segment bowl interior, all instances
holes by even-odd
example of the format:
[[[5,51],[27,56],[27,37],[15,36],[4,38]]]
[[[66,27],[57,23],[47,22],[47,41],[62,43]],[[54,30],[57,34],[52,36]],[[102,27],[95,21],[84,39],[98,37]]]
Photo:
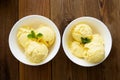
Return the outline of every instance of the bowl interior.
[[[79,65],[87,67],[94,66],[101,63],[102,62],[95,64],[93,64],[89,63],[82,59],[80,59],[72,55],[72,53],[70,51],[67,43],[71,36],[70,31],[74,26],[75,25],[79,23],[85,23],[89,25],[90,25],[91,29],[92,27],[93,33],[97,33],[101,35],[102,36],[104,40],[105,50],[105,57],[103,61],[106,59],[110,52],[112,44],[112,40],[111,35],[108,29],[104,23],[99,20],[95,18],[89,17],[80,17],[82,18],[78,18],[72,21],[66,28],[63,35],[63,39],[62,42],[63,48],[66,54],[70,60]]]
[[[46,63],[52,59],[57,53],[59,49],[60,45],[60,39],[61,41],[60,36],[59,30],[58,30],[56,25],[49,19],[45,17],[38,15],[29,15],[31,16],[27,16],[19,20],[13,27],[10,33],[9,38],[9,43],[10,49],[13,55],[21,62],[28,65],[34,65],[32,66],[37,65],[41,65]],[[50,48],[48,57],[43,61],[40,63],[36,64],[29,62],[26,58],[24,54],[24,50],[23,52],[21,48],[20,50],[20,46],[18,45],[16,35],[19,28],[23,26],[21,25],[28,25],[26,26],[36,27],[36,25],[40,25],[41,23],[44,24],[42,23],[49,25],[54,31],[56,35],[56,38],[54,43],[51,48]]]

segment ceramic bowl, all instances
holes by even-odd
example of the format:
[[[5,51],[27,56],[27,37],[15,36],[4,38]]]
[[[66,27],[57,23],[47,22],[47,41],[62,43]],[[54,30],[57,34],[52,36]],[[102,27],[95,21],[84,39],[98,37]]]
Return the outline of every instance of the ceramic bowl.
[[[9,40],[8,43],[9,41],[9,46],[12,53],[16,59],[25,64],[33,66],[41,65],[46,63],[53,59],[57,53],[60,47],[61,39],[59,31],[56,25],[49,19],[43,16],[39,15],[31,15],[24,17],[20,19],[20,20],[15,23],[10,32],[9,36]],[[20,25],[29,24],[33,24],[34,27],[34,24],[38,24],[39,25],[41,23],[46,23],[48,25],[55,31],[56,37],[55,41],[52,47],[50,48],[48,57],[43,61],[37,64],[32,63],[27,60],[25,55],[24,54],[24,53],[20,48],[17,42],[17,38],[16,36],[18,29],[22,26]]]
[[[67,56],[72,62],[81,66],[88,67],[94,66],[99,64],[103,62],[108,56],[111,50],[112,44],[112,38],[110,32],[105,24],[101,21],[95,18],[91,17],[81,17],[79,18],[78,18],[74,20],[69,24],[67,26],[63,34],[62,40],[62,44],[64,51]],[[105,56],[104,60],[96,64],[89,63],[83,59],[78,58],[73,55],[72,54],[70,51],[70,50],[67,43],[69,41],[69,37],[71,37],[70,32],[71,28],[72,30],[73,25],[77,24],[78,23],[85,23],[89,25],[90,25],[94,32],[95,32],[99,34],[103,37],[104,41],[105,51]]]

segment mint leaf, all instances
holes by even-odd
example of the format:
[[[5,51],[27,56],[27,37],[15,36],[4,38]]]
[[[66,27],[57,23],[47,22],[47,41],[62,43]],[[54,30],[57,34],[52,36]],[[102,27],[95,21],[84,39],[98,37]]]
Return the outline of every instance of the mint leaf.
[[[35,38],[36,36],[34,31],[31,31],[32,38]]]
[[[85,44],[91,42],[91,39],[84,37],[86,38],[81,37],[81,40],[83,44]]]
[[[37,38],[42,37],[44,35],[42,33],[38,33],[37,36]]]
[[[33,38],[33,35],[29,34],[26,36],[29,38]]]
[[[33,31],[31,31],[31,33],[26,36],[29,38],[35,38],[35,32]]]

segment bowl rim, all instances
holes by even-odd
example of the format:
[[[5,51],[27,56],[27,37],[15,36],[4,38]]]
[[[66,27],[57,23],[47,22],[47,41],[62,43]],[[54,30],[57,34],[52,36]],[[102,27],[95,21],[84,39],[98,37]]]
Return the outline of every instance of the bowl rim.
[[[74,63],[80,66],[85,67],[91,67],[96,66],[100,64],[105,61],[108,57],[112,48],[112,37],[110,31],[106,25],[100,20],[96,18],[89,16],[83,16],[78,18],[77,18],[70,22],[66,27],[63,33],[62,40],[62,44],[65,55]],[[93,65],[82,65],[78,63],[72,59],[70,54],[72,54],[69,50],[66,50],[66,49],[65,45],[66,47],[65,41],[65,37],[66,39],[65,34],[66,34],[68,29],[72,27],[72,24],[75,24],[76,21],[78,24],[77,20],[81,20],[86,18],[87,19],[91,19],[96,21],[104,26],[105,30],[107,30],[108,34],[109,34],[110,42],[109,47],[110,45],[108,52],[107,51],[108,54],[102,61]],[[77,57],[76,58],[73,54],[72,56],[74,56],[76,59]]]
[[[21,18],[16,23],[14,23],[14,25],[12,26],[11,30],[10,29],[9,38],[8,38],[8,44],[9,44],[9,47],[12,54],[18,61],[22,63],[30,66],[39,66],[39,65],[42,65],[47,63],[50,62],[57,54],[60,48],[60,45],[61,45],[61,35],[60,35],[60,32],[58,28],[56,25],[52,20],[46,17],[41,15],[28,15]],[[56,33],[56,42],[57,44],[56,45],[58,46],[54,47],[53,51],[51,52],[51,56],[53,53],[52,52],[54,52],[54,55],[50,57],[50,59],[47,60],[47,61],[42,61],[42,62],[35,64],[34,63],[27,63],[27,62],[25,62],[19,59],[18,57],[15,56],[16,53],[14,53],[12,45],[13,46],[13,44],[11,44],[11,38],[15,28],[18,28],[18,26],[17,26],[20,22],[29,18],[31,17],[41,18],[41,20],[44,19],[47,21],[52,24],[51,25],[53,25],[53,27],[52,28],[54,28],[56,31],[55,32]],[[48,56],[50,56],[50,54]],[[48,23],[47,24],[48,24]],[[17,40],[16,40],[17,41]],[[55,46],[55,45],[54,46]],[[47,59],[47,58],[46,58]]]

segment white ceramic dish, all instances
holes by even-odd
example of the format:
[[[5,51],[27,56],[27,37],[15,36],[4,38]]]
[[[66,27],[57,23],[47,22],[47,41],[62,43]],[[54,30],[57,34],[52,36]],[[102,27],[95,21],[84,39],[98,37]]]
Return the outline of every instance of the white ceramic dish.
[[[56,25],[49,19],[43,16],[37,15],[31,15],[24,17],[15,23],[13,27],[10,32],[9,37],[9,46],[12,53],[16,59],[25,64],[35,66],[44,64],[48,62],[54,58],[58,51],[60,47],[61,39],[59,31]],[[17,32],[17,30],[22,26],[20,25],[26,24],[30,24],[34,23],[39,24],[39,22],[42,23],[46,23],[48,25],[55,31],[56,37],[55,41],[49,52],[49,54],[47,58],[43,61],[41,63],[35,64],[28,61],[25,56],[23,52],[20,48],[17,42],[16,36]]]
[[[88,67],[94,66],[99,64],[103,62],[108,56],[110,52],[112,45],[112,38],[110,32],[105,24],[99,20],[95,18],[91,17],[81,17],[79,18],[78,18],[74,20],[69,24],[68,25],[65,30],[63,34],[62,41],[62,45],[65,52],[65,53],[70,60],[75,63],[81,66]],[[69,38],[70,34],[69,34],[71,29],[73,26],[74,25],[78,23],[80,23],[81,22],[85,23],[89,25],[90,25],[94,32],[95,31],[97,33],[98,33],[102,36],[104,40],[105,50],[105,56],[104,60],[99,63],[95,64],[92,64],[87,62],[83,59],[78,58],[73,55],[72,54],[69,49],[68,46],[67,42],[68,40],[67,39]]]

